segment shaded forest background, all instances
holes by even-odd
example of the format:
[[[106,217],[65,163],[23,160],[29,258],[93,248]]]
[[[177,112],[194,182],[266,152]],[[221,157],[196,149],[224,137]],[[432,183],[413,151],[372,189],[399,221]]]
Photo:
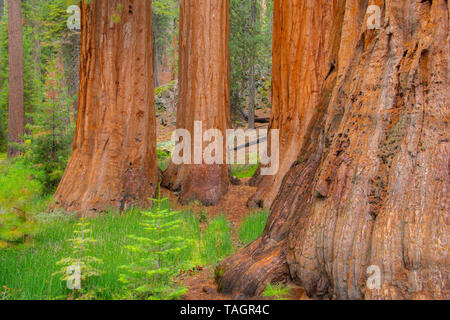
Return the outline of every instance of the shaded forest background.
[[[43,184],[45,194],[51,194],[55,190],[61,178],[70,155],[75,126],[79,80],[80,30],[69,29],[67,21],[74,14],[66,9],[79,3],[74,0],[52,0],[48,1],[24,0],[22,4],[24,87],[25,135],[21,144],[15,145],[21,152],[28,163],[39,169],[39,178]],[[254,127],[255,109],[270,109],[272,27],[273,23],[272,15],[273,0],[266,1],[251,0],[247,1],[231,0],[230,5],[230,40],[231,114],[234,125]],[[156,99],[156,108],[160,110],[166,108],[158,97],[163,97],[167,90],[176,91],[178,71],[178,36],[179,0],[157,0],[152,2],[153,18],[154,77]],[[6,152],[8,143],[8,102],[9,94],[8,35],[8,10],[7,1],[1,0],[0,14],[0,152]],[[171,116],[175,117],[174,109],[170,114],[161,120],[165,125]],[[108,19],[115,20],[114,14]]]

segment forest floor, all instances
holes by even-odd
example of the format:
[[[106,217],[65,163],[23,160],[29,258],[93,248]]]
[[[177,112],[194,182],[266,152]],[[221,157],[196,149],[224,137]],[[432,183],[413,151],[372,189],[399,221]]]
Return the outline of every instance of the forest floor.
[[[179,210],[188,209],[197,215],[206,214],[208,221],[220,215],[224,215],[228,221],[232,224],[232,231],[234,246],[239,249],[243,245],[239,243],[237,231],[244,218],[249,214],[249,210],[246,205],[247,200],[257,189],[247,185],[249,178],[241,179],[242,185],[231,185],[228,194],[215,206],[205,207],[198,203],[194,203],[187,206],[183,206],[178,202],[178,198],[176,194],[166,189],[162,189],[162,196],[169,198],[172,208],[176,208]],[[184,286],[188,288],[188,292],[184,295],[183,299],[188,300],[226,300],[232,297],[224,295],[217,292],[217,286],[214,280],[214,267],[213,267],[200,268],[193,274],[187,275],[182,279]]]
[[[46,210],[51,200],[50,196],[41,196],[41,184],[35,179],[31,179],[35,174],[36,169],[30,167],[22,161],[8,163],[5,154],[0,154],[0,202],[7,208],[19,208],[30,215],[30,235],[24,243],[16,247],[5,241],[5,250],[0,251],[0,294],[10,299],[58,299],[67,294],[64,285],[58,281],[52,281],[54,272],[59,270],[57,262],[70,256],[69,240],[73,237],[77,220],[72,216],[58,213],[48,216]],[[227,300],[233,297],[218,293],[214,277],[214,270],[217,264],[229,255],[237,252],[261,235],[267,222],[268,210],[251,210],[246,206],[247,201],[257,189],[247,184],[258,166],[255,165],[235,165],[231,167],[232,175],[240,179],[240,185],[230,185],[228,192],[216,206],[206,207],[197,202],[182,206],[179,202],[177,194],[166,189],[161,189],[161,196],[168,199],[167,207],[180,211],[186,225],[193,225],[180,231],[186,238],[194,241],[187,254],[189,268],[183,269],[177,277],[177,282],[189,290],[181,299],[190,300]],[[115,299],[123,293],[123,285],[119,280],[122,266],[129,262],[129,254],[122,248],[129,243],[128,234],[142,235],[140,211],[131,211],[124,213],[110,212],[106,215],[90,220],[93,230],[92,234],[98,244],[92,247],[92,255],[104,262],[101,275],[94,284],[103,289],[98,298],[105,299]],[[160,122],[158,130],[161,146],[158,151],[164,150],[176,124],[172,121],[164,125]],[[290,287],[289,299],[304,299],[306,295],[303,289],[290,284],[283,284]],[[160,164],[167,164],[171,157],[159,151],[158,156],[162,156]],[[257,116],[266,117],[268,112],[260,112]],[[29,225],[24,224],[24,236]],[[257,297],[264,300],[271,298]]]
[[[238,230],[244,218],[248,216],[250,211],[247,207],[246,203],[249,197],[256,191],[256,187],[252,187],[247,184],[251,178],[241,178],[241,185],[231,185],[228,194],[215,206],[205,207],[198,203],[194,203],[186,206],[181,205],[176,194],[166,189],[161,190],[162,196],[169,199],[172,208],[179,210],[188,210],[193,212],[194,214],[199,215],[206,212],[207,220],[210,220],[220,215],[224,215],[232,225],[233,244],[237,251],[242,249],[245,246],[239,241]],[[214,277],[214,272],[215,266],[199,267],[195,271],[189,274],[182,275],[181,280],[183,284],[189,291],[181,298],[184,300],[229,300],[233,298],[231,295],[226,295],[218,292],[216,283]],[[290,300],[310,300],[306,293],[305,289],[292,283],[285,284],[290,288],[289,295],[286,297]],[[260,297],[254,297],[259,300],[264,299],[268,300],[272,298]],[[205,227],[207,224],[205,223],[201,226]]]
[[[252,174],[248,175],[245,173],[241,176],[235,173],[241,181],[241,185],[230,185],[229,191],[220,201],[216,206],[205,207],[199,203],[194,203],[184,206],[179,203],[177,194],[166,189],[162,189],[162,196],[169,199],[172,208],[179,210],[188,210],[199,216],[204,215],[210,220],[220,215],[225,216],[227,220],[232,224],[232,234],[234,246],[238,251],[245,246],[239,241],[238,230],[243,221],[251,212],[247,207],[247,201],[256,191],[256,187],[249,186],[248,183]],[[183,297],[184,300],[230,300],[232,297],[217,292],[217,285],[214,279],[214,266],[201,267],[199,266],[196,271],[182,276],[181,280],[188,291]],[[175,115],[165,112],[157,116],[157,129],[158,143],[161,145],[167,145],[167,141],[170,141],[172,133],[176,128]],[[306,295],[303,289],[292,286],[291,298],[298,299],[305,298]],[[261,118],[270,117],[270,109],[260,109],[256,111],[256,116]],[[257,124],[257,128],[267,128],[268,124]],[[245,129],[245,124],[242,123],[238,126]],[[200,227],[206,227],[208,223],[204,223]],[[161,123],[164,118],[165,126]]]

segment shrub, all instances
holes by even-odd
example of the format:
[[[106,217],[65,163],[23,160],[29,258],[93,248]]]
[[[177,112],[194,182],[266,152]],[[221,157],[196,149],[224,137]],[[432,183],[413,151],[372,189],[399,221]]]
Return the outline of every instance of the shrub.
[[[41,186],[39,182],[34,179],[35,171],[31,169],[19,162],[13,163],[5,161],[0,164],[0,248],[4,248],[10,246],[20,244],[27,244],[31,241],[33,236],[37,231],[37,224],[34,218],[34,214],[45,207],[47,201],[38,196],[41,190]]]
[[[97,241],[88,236],[93,232],[90,228],[90,224],[86,219],[81,219],[81,221],[75,225],[76,227],[73,233],[74,237],[68,240],[70,242],[72,251],[72,257],[60,259],[56,264],[62,268],[51,275],[54,276],[59,276],[61,280],[72,284],[72,287],[67,289],[71,290],[69,297],[78,300],[91,300],[96,298],[100,290],[96,287],[92,280],[92,279],[99,276],[103,273],[95,267],[103,262],[99,259],[90,255],[91,250],[90,246]],[[77,279],[77,272],[79,272],[79,278]]]
[[[276,300],[288,300],[288,297],[287,297],[290,293],[290,288],[288,287],[284,287],[280,284],[279,283],[274,285],[269,284],[264,291],[263,296],[266,297],[272,298]]]

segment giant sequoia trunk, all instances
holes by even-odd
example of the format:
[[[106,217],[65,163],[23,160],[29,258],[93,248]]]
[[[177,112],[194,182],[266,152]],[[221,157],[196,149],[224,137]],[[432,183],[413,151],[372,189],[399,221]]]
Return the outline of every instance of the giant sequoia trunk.
[[[332,3],[316,6],[307,1],[275,1],[274,6],[273,58],[272,115],[269,130],[276,129],[280,130],[280,161],[279,170],[275,176],[259,176],[259,170],[254,178],[258,189],[256,193],[248,202],[249,207],[263,207],[270,208],[280,188],[283,178],[291,166],[297,159],[300,151],[307,137],[307,130],[317,105],[324,79],[334,66],[328,59],[328,43],[331,32],[315,34],[316,30],[331,22],[331,18],[326,10],[330,10]]]
[[[287,128],[306,138],[293,140],[290,145],[300,144],[301,148],[282,182],[272,207],[272,213],[263,236],[221,265],[219,289],[246,297],[260,294],[268,282],[289,279],[305,287],[309,295],[346,299],[395,299],[450,298],[449,289],[448,229],[449,213],[448,192],[449,182],[448,33],[448,2],[444,0],[424,1],[394,0],[374,1],[381,10],[381,28],[369,29],[375,10],[368,13],[369,1],[349,0],[290,1],[275,0],[274,62],[286,55],[305,64],[316,77],[300,80],[300,88],[310,88],[311,109],[290,110],[292,94],[300,95],[295,82],[285,82],[283,74],[296,73],[295,67],[283,63],[274,69],[274,90],[291,85],[292,91],[274,108],[287,108],[291,115],[290,121],[296,121],[296,115],[305,120]],[[284,37],[321,50],[312,53],[299,52],[294,44],[289,51],[279,50]],[[382,272],[380,287],[366,287],[371,265]],[[310,30],[292,33],[297,28]]]
[[[156,142],[153,78],[152,19],[151,1],[145,0],[96,0],[89,3],[82,1],[82,22],[79,101],[76,131],[72,155],[64,176],[55,195],[56,205],[71,211],[76,211],[83,215],[96,213],[110,207],[123,209],[132,204],[145,205],[158,187],[158,173],[156,155]]]
[[[179,62],[179,94],[177,112],[177,128],[185,129],[190,132],[192,139],[192,147],[194,147],[194,121],[201,121],[203,132],[210,129],[219,129],[225,137],[225,130],[230,126],[229,113],[229,54],[228,49],[229,17],[229,6],[227,0],[208,1],[197,1],[181,0],[180,5]],[[163,185],[175,191],[180,191],[180,199],[182,203],[198,200],[207,205],[215,205],[228,190],[229,182],[228,166],[224,164],[209,165],[202,162],[202,164],[188,164],[176,165],[172,163],[164,174]]]
[[[22,138],[24,133],[24,99],[23,66],[23,52],[22,25],[21,0],[9,0],[8,5],[8,39],[9,61],[9,91],[8,126],[8,157],[13,157],[17,155],[18,149],[10,144],[22,142]]]

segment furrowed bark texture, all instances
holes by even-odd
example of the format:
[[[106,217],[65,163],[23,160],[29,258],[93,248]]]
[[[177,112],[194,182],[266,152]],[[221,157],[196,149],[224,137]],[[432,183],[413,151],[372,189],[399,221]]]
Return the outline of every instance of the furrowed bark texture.
[[[191,134],[192,144],[192,151],[194,146],[194,121],[201,121],[203,132],[210,129],[219,129],[225,138],[225,130],[230,127],[229,111],[230,107],[229,95],[229,54],[228,45],[229,23],[229,6],[227,0],[207,1],[195,1],[181,0],[180,5],[179,61],[179,97],[177,109],[177,128],[188,130]],[[207,165],[203,161],[202,164],[188,164],[176,165],[172,163],[164,173],[163,185],[175,191],[180,191],[180,202],[185,203],[198,200],[205,205],[216,205],[220,199],[228,190],[230,181],[228,165],[224,164]]]
[[[259,176],[258,170],[255,184],[259,187],[256,193],[248,202],[249,207],[263,207],[270,208],[280,188],[283,178],[296,159],[307,137],[306,132],[318,102],[321,87],[326,76],[334,67],[332,63],[327,61],[328,50],[327,46],[328,37],[332,36],[328,33],[315,34],[316,31],[327,23],[331,23],[331,16],[326,16],[327,10],[332,6],[332,2],[318,7],[309,1],[279,1],[274,4],[273,64],[272,115],[269,130],[275,129],[280,130],[280,168],[277,174],[272,176]]]
[[[21,0],[10,0],[8,3],[8,37],[9,71],[8,124],[8,144],[7,153],[8,157],[15,157],[18,153],[18,149],[10,144],[23,142],[24,128],[24,99],[23,66],[23,50]]]
[[[449,299],[449,261],[448,257],[449,211],[448,193],[449,179],[448,36],[448,2],[444,0],[424,1],[393,0],[373,1],[381,10],[381,25],[379,29],[367,29],[371,15],[368,11],[369,1],[352,0],[318,1],[301,0],[295,3],[301,8],[298,20],[307,12],[312,13],[316,28],[303,27],[312,31],[289,36],[303,43],[324,41],[325,52],[314,55],[298,54],[295,61],[310,60],[319,73],[317,102],[309,114],[306,128],[300,126],[298,130],[305,133],[306,139],[292,142],[302,144],[297,157],[285,176],[271,210],[271,216],[263,236],[218,267],[220,290],[242,297],[260,295],[267,283],[286,279],[304,286],[310,296],[326,296],[338,299]],[[293,1],[275,0],[275,44],[280,41],[280,30],[291,30],[296,23],[291,18]],[[377,266],[381,272],[380,288],[368,286],[368,266]],[[283,87],[279,73],[296,70],[274,69],[274,88]],[[297,51],[293,45],[290,50],[281,52],[274,48],[274,55],[295,56]],[[290,101],[285,99],[281,106],[288,107]],[[311,83],[303,83],[300,87],[309,87]]]
[[[72,155],[64,176],[55,195],[56,205],[70,211],[76,211],[83,215],[88,215],[111,208],[124,209],[131,205],[145,205],[154,194],[158,183],[158,172],[156,154],[156,128],[154,104],[151,2],[146,0],[128,1],[95,0],[88,4],[83,1],[82,8],[82,23],[79,100],[76,131]]]

